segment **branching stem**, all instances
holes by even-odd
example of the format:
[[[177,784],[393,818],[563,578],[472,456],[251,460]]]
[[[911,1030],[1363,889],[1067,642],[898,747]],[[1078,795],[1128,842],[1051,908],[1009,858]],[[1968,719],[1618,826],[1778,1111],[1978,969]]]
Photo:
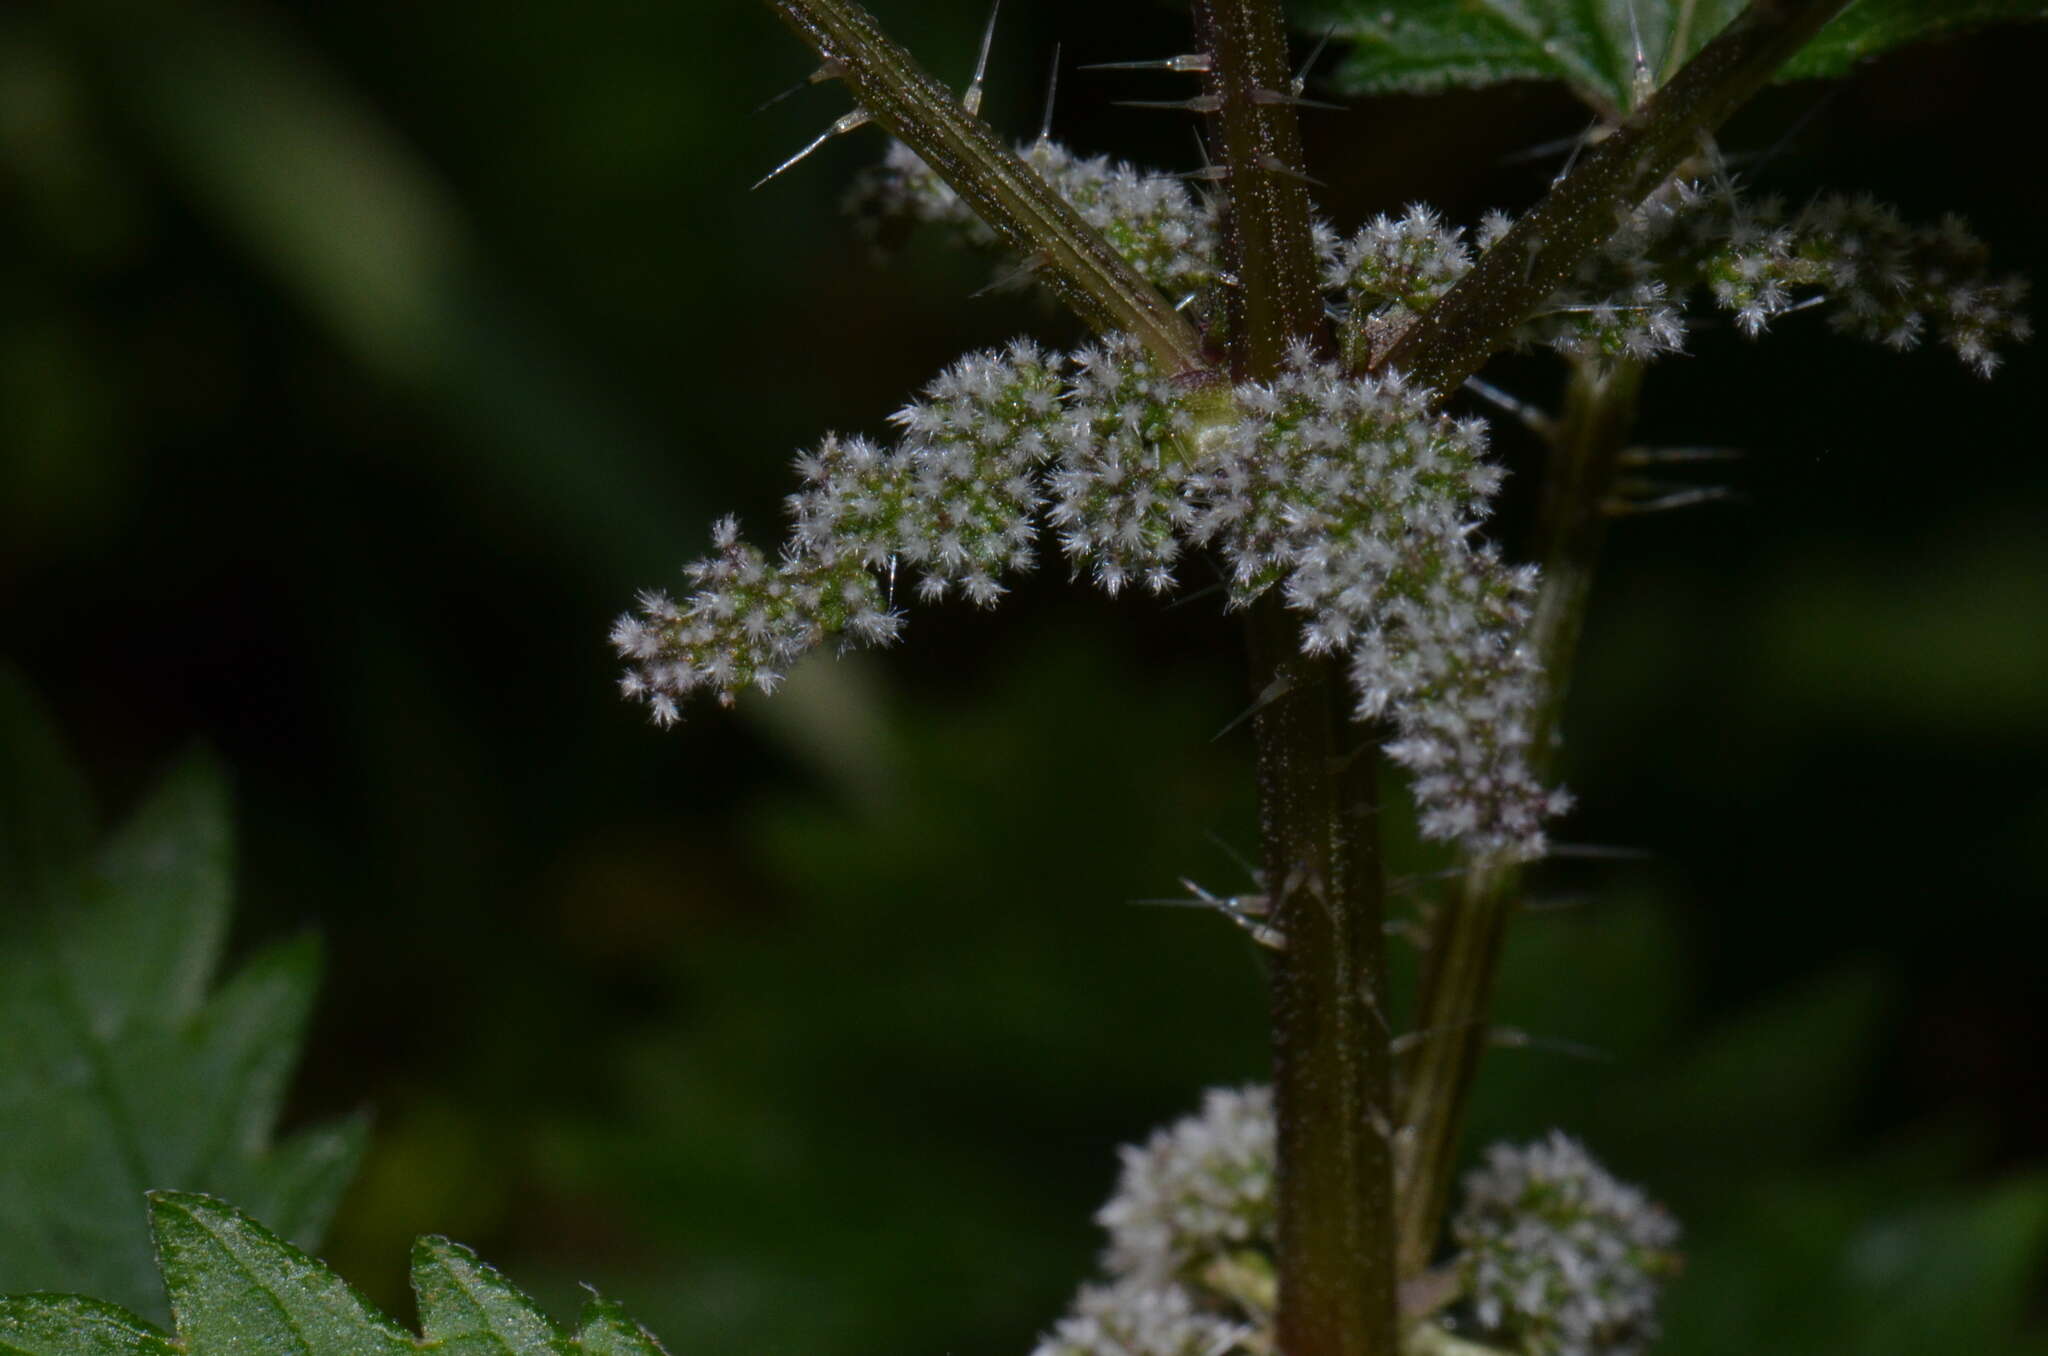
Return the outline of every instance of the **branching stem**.
[[[1383,362],[1442,393],[1457,390],[1524,320],[1560,288],[1624,218],[1845,5],[1846,0],[1753,0],[1749,7],[1573,170],[1384,355]],[[1509,919],[1519,901],[1521,869],[1498,861],[1472,862],[1432,921],[1415,1021],[1422,1038],[1403,1070],[1401,1109],[1403,1143],[1397,1225],[1399,1274],[1406,1279],[1425,1272],[1443,1224],[1468,1094],[1487,1041],[1495,977]],[[1640,365],[1576,361],[1564,415],[1554,435],[1539,548],[1545,575],[1530,636],[1546,675],[1533,756],[1539,777],[1548,771],[1605,523],[1603,509],[1634,414],[1641,376]]]
[[[1753,0],[1744,11],[1611,134],[1590,149],[1571,172],[1478,261],[1456,286],[1394,343],[1380,361],[1440,393],[1456,392],[1527,318],[1570,281],[1581,261],[1613,233],[1621,221],[1689,156],[1842,8],[1848,0]]]
[[[1417,1018],[1422,1030],[1398,1109],[1391,1094],[1376,793],[1379,758],[1373,733],[1353,727],[1336,665],[1301,654],[1297,621],[1272,590],[1250,610],[1252,690],[1267,698],[1255,718],[1265,882],[1285,946],[1274,966],[1272,1007],[1279,1148],[1277,1351],[1283,1356],[1391,1356],[1396,1350],[1396,1279],[1423,1272],[1440,1227],[1465,1103],[1484,1038],[1501,942],[1520,882],[1516,868],[1477,861],[1435,920]],[[1757,0],[1602,142],[1381,358],[1439,394],[1453,391],[1554,294],[1630,212],[1848,1]],[[1099,331],[1130,331],[1171,372],[1202,375],[1216,366],[1194,329],[1036,174],[888,37],[855,0],[766,0],[820,55],[822,75],[846,80],[860,109],[915,150],[1071,309]],[[1295,341],[1327,350],[1279,0],[1193,0],[1210,64],[1207,97],[1228,204],[1224,242],[1232,288],[1222,335],[1233,380],[1270,379]],[[1532,637],[1550,677],[1538,729],[1537,763],[1547,764],[1604,524],[1600,512],[1633,411],[1639,369],[1579,364],[1556,442],[1542,553],[1547,574]],[[1391,1153],[1395,1125],[1406,1148],[1397,1203]]]
[[[1401,1115],[1405,1143],[1398,1210],[1399,1267],[1402,1278],[1419,1276],[1428,1268],[1446,1210],[1466,1102],[1488,1039],[1495,976],[1509,920],[1519,903],[1520,868],[1493,861],[1472,861],[1430,922],[1415,1022],[1420,1038],[1404,1069]],[[1545,571],[1529,637],[1541,660],[1544,686],[1531,758],[1537,776],[1548,778],[1557,745],[1561,715],[1607,521],[1603,507],[1613,487],[1618,461],[1633,426],[1642,373],[1640,363],[1575,359],[1562,415],[1555,426],[1547,465],[1538,547]]]
[[[1348,690],[1335,662],[1302,654],[1299,622],[1272,590],[1251,607],[1249,634],[1253,692],[1280,692],[1255,717],[1263,866],[1275,924],[1287,941],[1271,967],[1271,1011],[1277,1132],[1276,1347],[1285,1356],[1394,1356],[1397,1338],[1391,1146],[1392,1102],[1377,807],[1378,736],[1350,722]],[[1292,343],[1326,344],[1295,111],[1284,99],[1289,77],[1284,20],[1277,0],[1195,0],[1198,39],[1211,57],[1212,152],[1224,170],[1226,266],[1234,278],[1226,323],[1231,372],[1239,380],[1271,379]]]
[[[859,109],[912,148],[1027,263],[1058,298],[1098,332],[1125,331],[1136,336],[1167,371],[1192,375],[1210,366],[1194,328],[1044,181],[943,85],[923,70],[855,0],[767,0],[769,7],[818,52],[823,74],[845,80]]]

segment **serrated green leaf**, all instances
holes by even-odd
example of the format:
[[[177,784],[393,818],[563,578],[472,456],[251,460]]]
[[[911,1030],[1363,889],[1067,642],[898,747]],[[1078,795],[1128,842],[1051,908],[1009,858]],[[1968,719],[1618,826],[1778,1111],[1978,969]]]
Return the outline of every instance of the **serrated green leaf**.
[[[440,1350],[472,1356],[571,1356],[574,1349],[556,1327],[522,1293],[468,1248],[442,1238],[428,1237],[416,1241],[412,1261],[412,1282],[418,1300],[423,1336]]]
[[[581,1316],[576,1340],[578,1350],[590,1356],[668,1356],[667,1349],[649,1332],[629,1317],[618,1303],[595,1296],[585,1307]]]
[[[1633,106],[1639,49],[1650,87],[1660,83],[1718,33],[1742,8],[1741,0],[1336,0],[1315,7],[1308,28],[1329,28],[1351,44],[1335,75],[1339,87],[1354,93],[1419,92],[1521,79],[1562,80],[1594,107],[1610,113]],[[1860,0],[1839,16],[1778,74],[1781,80],[1844,74],[1855,62],[1901,45],[1997,22],[2048,18],[2043,0]]]
[[[0,1299],[0,1356],[179,1356],[163,1334],[118,1306],[74,1295],[31,1294]]]
[[[1561,80],[1598,107],[1626,108],[1634,71],[1635,31],[1640,28],[1646,54],[1662,54],[1674,41],[1691,42],[1689,35],[1675,32],[1680,5],[1664,0],[1638,0],[1633,28],[1629,0],[1339,0],[1315,20],[1351,43],[1335,75],[1340,86],[1353,93],[1428,92],[1450,87],[1472,87],[1518,79]],[[1708,37],[1740,7],[1736,0],[1698,0],[1690,24],[1706,28]],[[1665,73],[1653,63],[1653,75]]]
[[[150,1194],[150,1216],[178,1337],[190,1356],[249,1351],[272,1356],[365,1356],[412,1351],[408,1335],[366,1303],[347,1283],[311,1256],[219,1199],[194,1193],[154,1192]]]
[[[316,1242],[351,1172],[363,1138],[360,1125],[319,1127],[273,1148],[269,1141],[319,975],[318,949],[310,940],[287,944],[259,955],[209,999],[229,914],[232,843],[224,778],[214,760],[198,755],[178,765],[97,853],[69,765],[20,683],[0,676],[0,726],[6,805],[35,804],[38,780],[52,782],[50,824],[28,832],[23,812],[0,830],[11,863],[35,857],[33,888],[0,888],[0,1123],[6,1130],[0,1161],[0,1290],[88,1290],[152,1318],[164,1314],[148,1237],[134,1205],[151,1188],[231,1192],[306,1244]]]
[[[2048,20],[2048,5],[2039,0],[1861,0],[1842,13],[1779,73],[1779,80],[1838,76],[1847,72],[1855,63],[1901,45],[1949,36],[1996,23]]]
[[[176,1343],[132,1314],[93,1298],[43,1294],[0,1297],[0,1356],[393,1356],[422,1349],[473,1356],[665,1356],[665,1348],[614,1304],[595,1296],[584,1308],[573,1342],[504,1276],[464,1246],[436,1236],[418,1239],[412,1253],[412,1275],[423,1331],[417,1339],[384,1316],[321,1262],[221,1199],[199,1193],[150,1192],[149,1212],[162,1279],[174,1316]]]

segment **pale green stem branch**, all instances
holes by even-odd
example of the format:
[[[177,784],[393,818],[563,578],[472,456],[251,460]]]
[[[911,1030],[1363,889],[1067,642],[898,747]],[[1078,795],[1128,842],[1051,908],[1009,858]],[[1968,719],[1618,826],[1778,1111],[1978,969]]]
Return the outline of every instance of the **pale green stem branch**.
[[[1582,155],[1576,167],[1479,259],[1458,284],[1395,342],[1376,364],[1397,369],[1447,399],[1533,314],[1570,281],[1582,261],[1612,235],[1624,219],[1817,32],[1849,0],[1753,0],[1747,8],[1616,129]]]
[[[814,49],[821,60],[820,77],[844,79],[861,111],[912,148],[1066,305],[1098,332],[1124,331],[1136,336],[1167,371],[1185,375],[1205,371],[1209,365],[1197,332],[1042,177],[999,140],[986,123],[963,107],[958,97],[922,69],[907,51],[890,39],[862,6],[849,0],[766,0],[770,8]]]
[[[1277,1147],[1275,1342],[1284,1356],[1394,1356],[1398,1331],[1393,1246],[1392,1095],[1377,808],[1378,738],[1350,722],[1348,689],[1334,662],[1301,653],[1299,620],[1272,589],[1250,609],[1250,646],[1265,887],[1286,946],[1271,961],[1271,1007]],[[1238,380],[1270,380],[1296,342],[1319,346],[1326,338],[1295,110],[1287,101],[1290,73],[1283,16],[1277,0],[1195,0],[1197,40],[1211,56],[1207,85],[1212,149],[1225,176],[1225,265],[1232,278],[1225,322],[1231,371]]]
[[[1428,1268],[1446,1210],[1469,1090],[1489,1040],[1494,982],[1508,922],[1519,903],[1521,868],[1495,861],[1474,861],[1430,920],[1415,1022],[1419,1040],[1403,1071],[1402,1119],[1404,1143],[1398,1216],[1400,1275],[1415,1277]],[[1604,508],[1634,421],[1642,374],[1641,363],[1575,360],[1564,409],[1552,434],[1539,532],[1543,579],[1529,640],[1541,662],[1543,693],[1537,707],[1531,763],[1537,776],[1547,777],[1552,769],[1564,702],[1608,519]]]

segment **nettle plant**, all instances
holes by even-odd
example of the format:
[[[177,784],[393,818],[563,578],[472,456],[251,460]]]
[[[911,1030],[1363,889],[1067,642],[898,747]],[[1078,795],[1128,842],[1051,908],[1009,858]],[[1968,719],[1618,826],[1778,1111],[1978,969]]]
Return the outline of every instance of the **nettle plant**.
[[[1632,424],[1646,367],[1683,347],[1689,306],[1716,307],[1748,335],[1811,308],[1847,334],[1902,348],[1938,342],[1983,377],[2027,330],[2019,283],[1990,274],[1984,249],[1956,219],[1914,226],[1869,199],[1817,196],[1797,208],[1744,197],[1712,141],[1720,122],[1774,76],[1838,74],[1863,54],[1967,22],[2039,15],[2031,1],[1848,0],[1418,1],[1300,16],[1348,46],[1341,75],[1356,90],[1419,89],[1527,77],[1564,79],[1597,114],[1567,170],[1532,210],[1459,228],[1420,206],[1345,235],[1316,217],[1295,123],[1304,95],[1277,0],[1196,0],[1190,50],[1143,65],[1193,82],[1179,106],[1207,120],[1209,163],[1190,175],[1159,174],[1080,155],[1041,136],[1012,151],[978,117],[982,75],[956,97],[847,0],[769,0],[856,104],[826,135],[877,122],[897,140],[853,195],[861,211],[922,221],[1008,254],[1003,281],[1046,287],[1098,333],[1074,353],[1020,341],[959,360],[899,414],[891,441],[830,437],[799,457],[792,532],[771,554],[722,520],[681,596],[650,592],[614,632],[627,691],[666,726],[693,695],[771,689],[812,648],[894,641],[903,597],[998,602],[1007,577],[1054,553],[1106,590],[1164,592],[1216,570],[1248,637],[1263,851],[1258,894],[1208,902],[1245,927],[1271,961],[1273,1085],[1210,1092],[1199,1113],[1125,1152],[1102,1270],[1040,1343],[1040,1356],[1620,1355],[1655,1340],[1657,1283],[1676,1265],[1677,1223],[1566,1135],[1488,1149],[1451,1206],[1456,1134],[1489,1028],[1492,980],[1523,876],[1570,802],[1551,774],[1561,702],[1608,518],[1687,498],[1631,499]],[[0,1272],[49,1291],[0,1298],[0,1353],[76,1356],[410,1351],[659,1353],[658,1341],[601,1298],[565,1328],[460,1245],[426,1237],[412,1255],[421,1332],[400,1329],[308,1254],[361,1149],[359,1124],[273,1139],[271,1127],[315,980],[310,946],[277,948],[214,988],[228,911],[228,829],[219,773],[203,763],[175,772],[125,828],[96,844],[81,785],[25,690],[0,672],[0,1111],[33,1110],[0,1158]],[[1424,913],[1413,1031],[1392,1030],[1377,797],[1382,759],[1405,770],[1421,833],[1457,854],[1446,894]],[[1483,532],[1501,478],[1484,419],[1447,408],[1468,391],[1536,427],[1549,449],[1536,542],[1518,564]],[[1569,369],[1562,410],[1529,411],[1478,378],[1495,352],[1549,347]]]
[[[1619,1356],[1654,1341],[1656,1285],[1675,1265],[1676,1222],[1565,1136],[1489,1150],[1452,1211],[1453,1151],[1489,1023],[1491,981],[1524,873],[1571,802],[1551,774],[1562,699],[1608,518],[1701,498],[1698,489],[1630,497],[1632,467],[1689,455],[1635,449],[1630,435],[1646,368],[1684,349],[1690,310],[1717,309],[1753,338],[1790,313],[1814,310],[1844,334],[1901,349],[1939,343],[1981,377],[2028,331],[2020,282],[1991,274],[1984,247],[1957,218],[1916,226],[1868,197],[1817,195],[1799,206],[1745,195],[1713,141],[1720,123],[1772,78],[1837,74],[1868,52],[1951,26],[2036,12],[2012,5],[1824,0],[1347,4],[1301,20],[1349,46],[1341,76],[1355,90],[1419,90],[1521,77],[1563,78],[1596,114],[1548,195],[1527,212],[1459,227],[1422,205],[1345,234],[1317,216],[1295,119],[1306,98],[1278,0],[1193,0],[1194,39],[1184,54],[1123,64],[1185,79],[1177,107],[1205,122],[1204,166],[1173,175],[1081,155],[1043,133],[1012,150],[978,116],[990,40],[963,98],[922,71],[865,10],[845,0],[769,0],[821,60],[811,80],[844,83],[855,105],[776,174],[834,135],[878,123],[895,141],[851,194],[860,215],[921,222],[1002,254],[997,284],[1045,287],[1097,333],[1086,347],[1055,353],[1029,339],[959,359],[899,412],[890,439],[830,436],[797,457],[788,536],[765,550],[723,518],[680,593],[648,591],[613,630],[626,692],[667,727],[699,693],[729,706],[746,687],[768,692],[812,649],[895,642],[908,598],[998,603],[1008,578],[1054,554],[1106,591],[1166,593],[1217,574],[1248,635],[1262,841],[1257,894],[1216,901],[1270,951],[1273,1086],[1211,1093],[1202,1112],[1127,1153],[1120,1189],[1098,1218],[1111,1235],[1102,1277],[1044,1339],[1039,1356],[1361,1356],[1399,1351]],[[1383,758],[1403,769],[1422,835],[1455,849],[1454,883],[1425,915],[1414,1032],[1393,1031],[1376,795]],[[1509,559],[1484,528],[1503,474],[1473,403],[1528,421],[1549,445],[1538,539],[1526,562]],[[1570,370],[1563,409],[1535,412],[1479,378],[1494,353],[1550,348]]]

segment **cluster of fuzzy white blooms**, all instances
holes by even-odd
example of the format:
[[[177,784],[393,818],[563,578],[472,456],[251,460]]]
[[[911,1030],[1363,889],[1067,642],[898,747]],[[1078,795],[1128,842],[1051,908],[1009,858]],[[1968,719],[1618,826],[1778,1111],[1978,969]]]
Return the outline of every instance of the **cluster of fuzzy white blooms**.
[[[1273,384],[1238,387],[1239,418],[1197,468],[1195,540],[1219,546],[1240,602],[1282,582],[1289,605],[1307,614],[1305,649],[1349,654],[1361,719],[1390,718],[1398,732],[1387,753],[1412,771],[1424,833],[1481,851],[1527,856],[1541,852],[1543,821],[1567,805],[1561,793],[1543,788],[1528,768],[1539,675],[1523,640],[1536,578],[1533,569],[1509,569],[1475,535],[1503,474],[1485,455],[1485,426],[1432,413],[1425,393],[1412,390],[1396,374],[1352,376],[1298,348]]]
[[[1102,1261],[1110,1283],[1083,1287],[1068,1315],[1041,1341],[1033,1356],[1211,1356],[1270,1350],[1270,1307],[1223,1278],[1232,1266],[1269,1273],[1275,1216],[1275,1129],[1269,1088],[1211,1089],[1199,1113],[1156,1132],[1144,1146],[1125,1146],[1116,1192],[1095,1218],[1111,1236]]]
[[[1868,198],[1831,196],[1818,199],[1788,219],[1777,200],[1766,200],[1742,215],[1729,233],[1726,246],[1704,259],[1700,273],[1718,304],[1732,311],[1746,333],[1759,333],[1771,316],[1798,306],[1797,291],[1827,298],[1831,323],[1844,333],[1903,349],[1916,346],[1931,333],[1980,376],[1990,377],[1999,363],[1998,347],[2030,338],[2031,324],[2020,309],[2027,291],[2023,278],[1990,276],[1988,248],[1953,214],[1932,226],[1907,225],[1890,207]]]
[[[795,522],[792,551],[797,555],[893,570],[900,562],[920,571],[919,595],[936,601],[956,586],[977,604],[990,605],[1003,593],[999,572],[1030,569],[1041,491],[1034,471],[1054,450],[1046,435],[1061,413],[1058,367],[1030,343],[1019,341],[1002,354],[975,355],[956,364],[927,387],[925,397],[892,416],[904,433],[896,447],[882,453],[864,444],[829,441],[816,453],[797,458],[805,488],[789,499]]]
[[[1211,1089],[1200,1112],[1155,1133],[1145,1145],[1126,1147],[1116,1192],[1096,1217],[1111,1237],[1102,1261],[1107,1283],[1082,1288],[1071,1311],[1039,1345],[1032,1356],[1214,1356],[1272,1351],[1276,1209],[1274,1112],[1269,1088]],[[1573,1140],[1556,1133],[1528,1147],[1496,1145],[1464,1182],[1465,1202],[1453,1225],[1462,1298],[1477,1325],[1525,1356],[1633,1356],[1656,1337],[1655,1306],[1660,1279],[1676,1269],[1676,1222],[1636,1190],[1616,1181]]]
[[[1684,350],[1684,304],[1701,291],[1752,337],[1785,312],[1823,305],[1838,331],[1905,350],[1935,336],[1980,376],[1996,370],[1999,347],[2029,338],[2024,279],[1991,275],[1987,248],[1953,215],[1932,226],[1907,225],[1893,209],[1866,197],[1823,196],[1791,216],[1774,197],[1750,202],[1724,177],[1711,181],[1673,179],[1618,221],[1615,233],[1584,261],[1554,305],[1520,329],[1519,342],[1546,345],[1568,355],[1647,359]],[[1504,214],[1489,214],[1475,234],[1475,249],[1427,208],[1417,206],[1398,217],[1378,217],[1326,258],[1325,286],[1346,301],[1345,354],[1354,367],[1376,363],[1422,311],[1450,289],[1513,224]]]
[[[828,634],[844,633],[875,644],[894,638],[900,621],[885,605],[873,575],[857,566],[788,554],[771,564],[758,549],[739,540],[737,520],[727,516],[713,526],[714,555],[684,568],[694,590],[680,604],[666,594],[650,590],[639,595],[639,614],[622,616],[614,625],[611,642],[629,666],[620,683],[624,696],[645,702],[658,724],[669,725],[679,718],[679,701],[698,688],[712,691],[728,706],[739,688],[751,684],[772,692],[789,665]]]
[[[1016,148],[1019,156],[1036,171],[1149,282],[1176,299],[1202,296],[1217,279],[1218,221],[1214,203],[1196,194],[1177,176],[1141,170],[1105,156],[1085,157],[1043,136]],[[996,236],[958,195],[909,146],[893,141],[881,164],[862,175],[849,197],[849,208],[868,220],[898,218],[950,228],[971,244],[986,248],[996,244]],[[1028,281],[1028,272],[1016,275],[1016,282]]]
[[[1430,208],[1412,205],[1400,218],[1380,216],[1340,245],[1325,267],[1325,286],[1343,295],[1345,357],[1354,366],[1376,365],[1416,318],[1468,273],[1480,253],[1494,245],[1513,225],[1505,213],[1488,213],[1468,246],[1463,230],[1446,225]],[[1523,328],[1520,341],[1547,343],[1565,353],[1647,358],[1682,348],[1683,321],[1647,245],[1666,215],[1655,198],[1624,219],[1607,247],[1582,266],[1572,291],[1595,299],[1584,303],[1561,299],[1557,307]]]
[[[1156,1132],[1146,1144],[1121,1149],[1122,1168],[1115,1193],[1095,1218],[1111,1237],[1103,1265],[1115,1278],[1155,1287],[1197,1282],[1208,1265],[1248,1247],[1269,1245],[1274,1212],[1275,1134],[1271,1090],[1263,1086],[1209,1090],[1199,1113]]]
[[[918,594],[935,599],[954,589],[985,605],[1002,594],[1002,572],[1030,568],[1038,518],[1055,530],[1071,566],[1113,594],[1133,584],[1164,592],[1187,545],[1212,548],[1225,563],[1238,606],[1277,586],[1305,617],[1304,647],[1349,656],[1362,718],[1393,721],[1390,755],[1413,771],[1425,832],[1480,851],[1532,857],[1542,850],[1542,821],[1564,805],[1528,771],[1536,674],[1522,639],[1534,574],[1507,568],[1473,537],[1502,475],[1486,458],[1483,426],[1442,416],[1396,377],[1352,376],[1297,349],[1279,378],[1190,399],[1129,336],[1114,336],[1065,360],[1024,345],[960,362],[896,417],[903,435],[893,448],[836,436],[797,460],[805,487],[790,499],[795,531],[773,563],[720,523],[714,557],[689,568],[696,589],[680,603],[656,594],[616,626],[614,642],[632,665],[624,684],[666,724],[691,689],[707,688],[726,700],[747,683],[770,689],[796,658],[828,637],[877,644],[897,634],[892,592],[899,567],[919,573]]]
[[[1453,1222],[1453,1236],[1463,1250],[1460,1266],[1473,1314],[1482,1328],[1510,1336],[1528,1356],[1630,1356],[1644,1350],[1657,1336],[1655,1309],[1660,1280],[1675,1269],[1676,1221],[1636,1189],[1618,1182],[1563,1132],[1554,1132],[1545,1140],[1521,1147],[1496,1145],[1464,1180],[1465,1202]]]
[[[1372,365],[1414,321],[1470,269],[1474,257],[1460,229],[1444,224],[1431,208],[1414,204],[1401,217],[1377,216],[1353,236],[1337,242],[1324,258],[1324,289],[1343,297],[1346,359],[1354,368]]]
[[[1904,350],[1935,337],[1980,377],[1996,371],[1999,347],[2028,340],[2032,326],[2021,309],[2027,291],[2024,279],[1992,276],[1987,248],[1953,215],[1932,226],[1909,225],[1890,207],[1865,196],[1823,195],[1791,215],[1778,198],[1746,199],[1725,177],[1707,182],[1671,180],[1622,221],[1616,233],[1582,265],[1565,302],[1525,327],[1522,337],[1570,353],[1646,358],[1683,349],[1683,303],[1702,291],[1749,336],[1760,335],[1777,315],[1820,306],[1839,332]],[[1485,244],[1506,228],[1502,219],[1480,233]]]
[[[639,611],[616,622],[611,641],[630,666],[621,683],[625,695],[643,700],[662,725],[676,720],[679,700],[702,688],[727,705],[748,684],[770,692],[795,660],[830,636],[874,645],[895,639],[901,625],[890,593],[899,563],[920,572],[919,593],[938,598],[954,587],[985,606],[1001,595],[998,572],[1028,568],[1042,494],[1034,470],[1052,451],[1045,433],[1061,414],[1055,366],[1032,345],[1020,341],[1004,353],[971,356],[949,369],[895,419],[905,433],[893,447],[881,448],[863,439],[831,437],[796,461],[805,488],[789,498],[795,529],[775,562],[739,539],[736,521],[723,518],[713,530],[715,555],[685,568],[693,589],[680,603],[661,593],[642,594]]]
[[[1175,585],[1173,568],[1196,513],[1188,495],[1190,458],[1194,455],[1195,421],[1140,343],[1120,333],[1077,353],[1067,415],[1052,432],[1061,454],[1051,485],[1050,523],[1060,532],[1062,547],[1077,573],[1087,573],[1113,597],[1135,581],[1160,594]]]
[[[826,639],[883,644],[898,634],[897,570],[915,571],[919,595],[995,602],[1004,572],[1030,568],[1040,521],[1054,531],[1072,567],[1113,594],[1133,585],[1165,592],[1189,546],[1220,555],[1238,606],[1276,586],[1305,618],[1304,647],[1347,657],[1362,718],[1392,721],[1389,755],[1412,771],[1424,832],[1476,852],[1529,858],[1543,851],[1543,823],[1566,805],[1530,771],[1539,678],[1525,641],[1534,573],[1505,566],[1477,534],[1502,473],[1486,459],[1483,426],[1434,413],[1435,397],[1368,368],[1510,228],[1505,216],[1489,216],[1471,241],[1420,206],[1342,239],[1317,225],[1325,284],[1345,318],[1344,367],[1295,351],[1276,380],[1225,389],[1159,370],[1135,340],[1114,335],[1072,356],[1049,356],[1026,344],[963,360],[896,417],[902,433],[892,446],[834,437],[800,458],[794,532],[772,561],[723,520],[683,599],[648,593],[612,635],[629,668],[622,685],[666,725],[698,688],[728,703],[742,686],[773,687],[794,660]],[[1675,179],[1626,217],[1553,308],[1519,336],[1569,353],[1647,358],[1682,346],[1684,300],[1703,291],[1753,334],[1775,316],[1823,299],[1842,329],[1904,348],[1932,333],[1987,375],[2000,344],[2027,337],[2020,283],[1988,277],[1984,249],[1957,221],[1916,229],[1869,200],[1821,199],[1789,218],[1775,202],[1744,203],[1722,175],[1705,184]],[[1086,158],[1041,137],[1021,152],[1150,282],[1191,299],[1212,330],[1222,313],[1216,206],[1175,177]],[[897,144],[856,195],[873,212],[943,224],[985,244],[995,237],[915,154]]]
[[[1033,1356],[1230,1356],[1234,1353],[1269,1353],[1270,1342],[1255,1325],[1203,1309],[1191,1293],[1179,1287],[1153,1288],[1126,1283],[1109,1286],[1086,1286],[1075,1299],[1071,1310],[1034,1348]]]

